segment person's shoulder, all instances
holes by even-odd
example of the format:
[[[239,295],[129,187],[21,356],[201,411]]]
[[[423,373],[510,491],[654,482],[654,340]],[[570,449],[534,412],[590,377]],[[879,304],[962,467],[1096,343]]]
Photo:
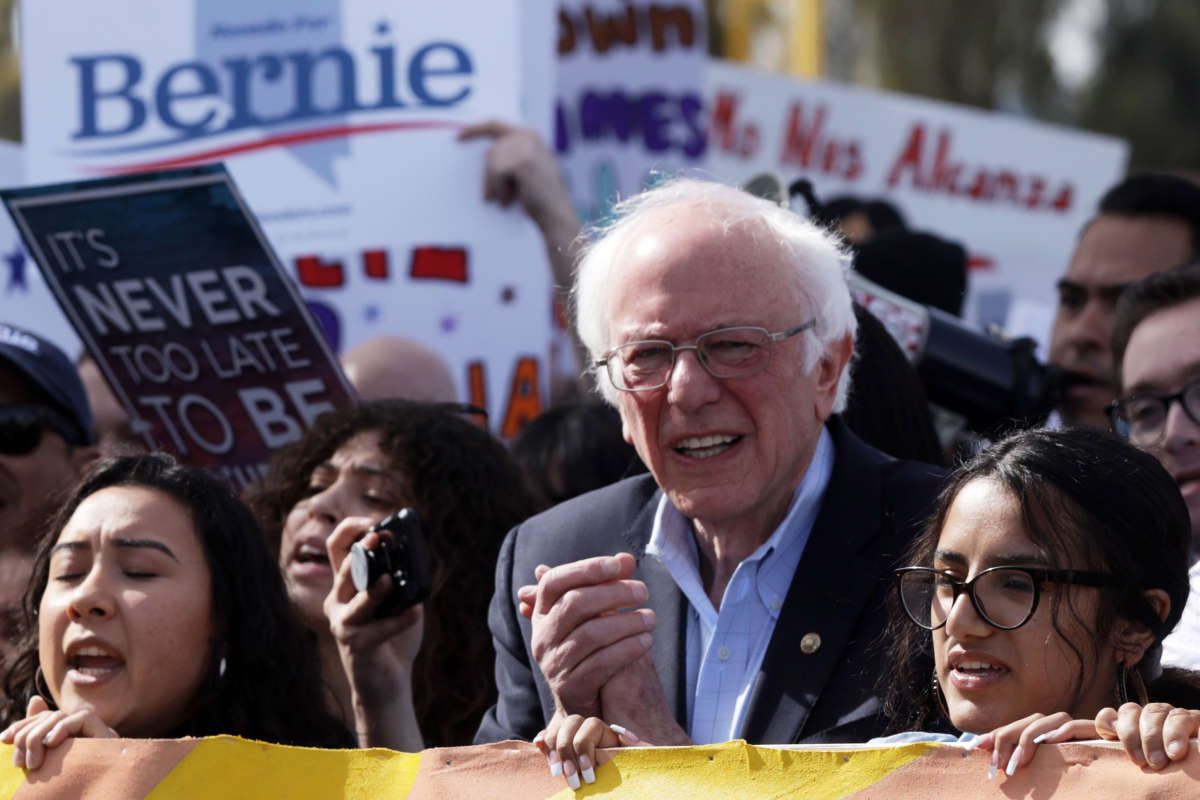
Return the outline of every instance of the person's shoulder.
[[[639,512],[657,493],[658,487],[651,475],[641,474],[583,494],[560,503],[530,518],[524,525],[533,527],[558,526],[565,522],[587,522],[593,520],[608,522],[615,518],[630,516]]]
[[[876,471],[885,489],[899,493],[915,493],[919,496],[926,497],[938,491],[948,475],[948,470],[941,466],[910,460],[898,459],[881,451],[859,438],[847,425],[835,418],[828,424],[835,443],[836,459],[842,460],[850,474],[860,473],[865,469]]]
[[[534,516],[519,525],[514,531],[517,549],[523,551],[535,550],[546,557],[546,563],[554,563],[561,559],[571,560],[593,554],[608,554],[627,548],[622,536],[640,515],[652,516],[652,507],[659,488],[649,473],[626,479],[568,500]]]

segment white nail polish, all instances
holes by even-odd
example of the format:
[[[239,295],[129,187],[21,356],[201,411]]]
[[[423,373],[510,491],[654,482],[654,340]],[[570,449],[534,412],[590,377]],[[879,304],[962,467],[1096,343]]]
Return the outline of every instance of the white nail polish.
[[[997,771],[997,763],[993,762],[989,765],[988,780],[991,781],[993,780]]]
[[[1022,753],[1022,749],[1019,745],[1013,752],[1011,757],[1006,767],[1005,772],[1007,776],[1012,776],[1019,764]]]
[[[1033,741],[1034,744],[1040,744],[1050,736],[1054,732],[1046,732],[1034,738]]]
[[[552,777],[560,777],[562,774],[562,763],[556,752],[553,752],[548,756],[550,773]]]
[[[640,742],[641,740],[638,736],[622,726],[617,724],[610,724],[610,729],[619,735],[624,737],[629,740],[635,742]]]
[[[589,768],[581,770],[581,774],[584,783],[591,784],[595,782],[595,774],[593,768],[589,767]]]
[[[573,790],[577,790],[581,788],[581,782],[578,774],[572,773],[566,776],[567,783]]]

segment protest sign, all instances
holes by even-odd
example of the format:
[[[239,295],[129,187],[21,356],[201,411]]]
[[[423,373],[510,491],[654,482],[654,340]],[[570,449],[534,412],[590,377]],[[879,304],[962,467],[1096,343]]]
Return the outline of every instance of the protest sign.
[[[1026,328],[1009,325],[1010,332],[1045,340],[1055,299],[1054,284],[1065,268],[1080,230],[1093,213],[1101,193],[1123,175],[1129,148],[1119,139],[1042,124],[1024,118],[875,90],[773,75],[725,62],[712,61],[706,72],[711,121],[707,166],[717,178],[740,183],[763,171],[776,171],[787,183],[801,176],[811,181],[821,202],[843,194],[888,200],[900,208],[912,229],[929,231],[961,243],[967,249],[972,267],[965,316],[974,322],[1003,324],[1026,320]]]
[[[12,745],[0,745],[0,800],[77,797],[99,800],[201,800],[205,798],[310,798],[327,800],[486,798],[492,800],[593,797],[635,800],[653,800],[684,797],[833,799],[838,798],[921,800],[934,796],[984,798],[1053,797],[1065,800],[1116,797],[1193,798],[1200,773],[1200,758],[1194,753],[1158,772],[1136,766],[1117,743],[1075,743],[1039,746],[1033,760],[1010,777],[1002,772],[988,781],[989,751],[926,743],[892,746],[844,745],[774,747],[749,745],[740,741],[706,746],[599,750],[594,782],[571,791],[563,778],[550,775],[545,758],[531,743],[511,741],[482,746],[428,749],[416,755],[385,750],[328,750],[280,746],[224,736],[201,739],[152,740],[75,739],[47,751],[45,764],[31,774],[12,766]]]
[[[447,0],[434,4],[393,3],[386,0],[179,0],[121,0],[81,5],[70,0],[42,0],[22,8],[22,67],[26,178],[36,182],[59,181],[224,161],[337,353],[377,336],[400,335],[417,339],[447,360],[461,397],[488,408],[496,429],[509,433],[541,409],[546,386],[545,361],[552,331],[552,283],[540,236],[520,209],[498,209],[483,202],[485,140],[456,141],[461,126],[491,118],[530,122],[549,135],[552,6],[515,0]]]
[[[227,173],[219,166],[147,175],[10,190],[0,192],[42,274],[147,445],[170,450],[186,462],[211,467],[238,488],[259,478],[271,450],[299,438],[319,414],[347,404],[352,399],[336,361],[244,205]]]
[[[669,3],[617,0],[558,0],[553,146],[576,211],[585,223],[603,222],[615,202],[641,191],[659,174],[667,174],[699,166],[705,153],[707,124],[703,87],[707,47],[707,18],[703,0],[679,0]],[[559,336],[552,368],[561,375],[576,370],[565,309],[559,309],[555,316]]]
[[[555,149],[576,205],[583,220],[603,219],[616,197],[627,197],[645,188],[653,170],[671,171],[699,166],[705,153],[707,124],[703,86],[707,47],[706,5],[700,0],[681,0],[669,3],[605,0],[559,0],[558,13]]]

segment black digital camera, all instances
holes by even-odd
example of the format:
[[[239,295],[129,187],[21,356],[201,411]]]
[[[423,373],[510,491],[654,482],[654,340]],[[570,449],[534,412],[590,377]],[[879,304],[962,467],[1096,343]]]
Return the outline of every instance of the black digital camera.
[[[374,550],[367,550],[360,541],[354,543],[350,548],[351,570],[354,586],[359,591],[368,590],[384,573],[393,577],[393,589],[376,610],[376,617],[394,616],[428,598],[432,589],[429,559],[417,514],[412,508],[406,508],[383,519],[370,530],[377,532],[388,532],[392,536],[381,535],[381,541]]]

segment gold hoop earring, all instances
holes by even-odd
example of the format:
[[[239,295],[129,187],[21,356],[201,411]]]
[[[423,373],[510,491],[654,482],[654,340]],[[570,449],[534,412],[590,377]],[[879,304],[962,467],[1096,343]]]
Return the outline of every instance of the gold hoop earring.
[[[939,709],[943,715],[947,720],[951,720],[950,714],[946,700],[935,671],[932,676],[932,689]]]
[[[1117,690],[1119,706],[1131,701],[1144,705],[1148,702],[1148,694],[1145,683],[1139,671],[1136,667],[1129,669],[1122,661],[1117,664]]]
[[[41,696],[49,703],[53,703],[53,699],[47,683],[46,682],[40,662],[35,670],[34,681],[35,692]],[[43,693],[43,686],[45,690]]]

